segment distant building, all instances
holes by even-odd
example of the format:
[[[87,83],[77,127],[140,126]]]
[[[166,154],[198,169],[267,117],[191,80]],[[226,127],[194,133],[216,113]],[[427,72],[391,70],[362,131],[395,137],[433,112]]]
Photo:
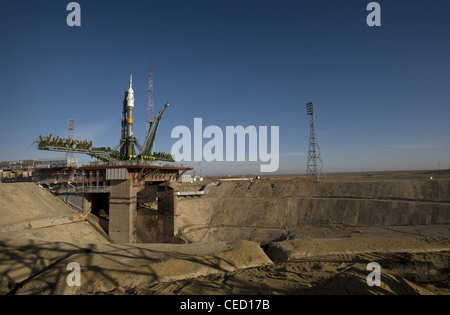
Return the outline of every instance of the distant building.
[[[0,163],[0,169],[5,170],[3,169],[8,169],[9,167],[9,162],[7,161],[3,161],[1,162]]]
[[[182,175],[179,180],[180,182],[184,183],[188,183],[193,182],[193,177],[190,175]]]
[[[22,167],[28,169],[33,168],[35,164],[36,161],[34,160],[24,160],[22,163]]]
[[[4,161],[0,162],[0,169],[3,170],[24,170],[24,169],[28,170],[33,168],[34,166],[34,160],[27,160],[21,161],[23,160],[19,160],[15,161]]]
[[[8,163],[8,169],[13,170],[23,169],[22,168],[23,161],[12,161]]]
[[[76,167],[78,166],[78,162],[76,158],[72,158],[68,157],[69,158],[61,158],[41,159],[37,160],[34,165],[36,169],[49,168],[59,168],[72,167]]]
[[[182,183],[192,183],[198,181],[203,181],[203,177],[188,175],[185,174],[180,177],[178,181]]]

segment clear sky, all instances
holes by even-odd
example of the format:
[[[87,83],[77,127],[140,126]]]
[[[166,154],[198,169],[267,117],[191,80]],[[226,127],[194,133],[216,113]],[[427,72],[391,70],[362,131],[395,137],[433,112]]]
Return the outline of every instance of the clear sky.
[[[64,156],[64,153],[44,152],[28,146],[40,135],[67,136],[67,119],[77,119],[75,138],[93,140],[95,146],[116,146],[119,141],[123,95],[128,88],[129,75],[133,74],[135,97],[135,136],[143,143],[145,131],[148,69],[152,67],[154,75],[154,96],[156,113],[167,100],[171,105],[164,113],[156,140],[156,150],[168,152],[177,140],[171,138],[171,130],[180,124],[193,128],[194,117],[202,118],[203,126],[216,125],[225,130],[225,126],[280,126],[280,173],[305,173],[309,136],[309,121],[305,111],[305,103],[315,101],[318,136],[326,172],[345,171],[427,169],[450,169],[450,2],[441,0],[381,1],[381,27],[369,27],[366,22],[368,1],[357,0],[281,1],[251,0],[168,0],[160,1],[124,0],[119,1],[81,0],[81,27],[70,27],[66,24],[68,0],[18,0],[2,2],[0,13],[0,89],[1,93],[0,160],[17,160]],[[261,163],[203,163],[199,166],[204,173],[217,174],[256,172]],[[78,155],[79,160],[90,160]]]

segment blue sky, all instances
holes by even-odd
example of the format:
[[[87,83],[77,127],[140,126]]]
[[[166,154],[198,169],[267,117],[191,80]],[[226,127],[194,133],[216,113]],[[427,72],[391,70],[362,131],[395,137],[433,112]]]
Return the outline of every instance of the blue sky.
[[[171,138],[171,130],[180,124],[193,128],[194,117],[202,117],[203,125],[232,126],[280,126],[280,173],[305,173],[309,135],[309,123],[304,104],[314,100],[316,107],[317,131],[326,172],[373,170],[438,169],[450,168],[450,1],[378,1],[381,7],[381,27],[369,27],[366,23],[368,1],[355,0],[337,1],[194,0],[136,1],[78,1],[81,7],[81,27],[69,27],[66,23],[68,0],[25,1],[19,0],[2,3],[0,14],[0,81],[2,120],[0,127],[0,160],[16,160],[62,156],[61,153],[43,152],[29,146],[39,134],[67,136],[67,119],[77,119],[75,138],[93,140],[95,146],[115,146],[119,141],[123,93],[128,87],[129,75],[133,73],[135,96],[135,136],[143,143],[145,131],[148,71],[151,65],[154,75],[154,96],[156,113],[167,100],[171,105],[164,113],[156,140],[156,150],[168,152],[177,140]],[[257,172],[261,163],[202,163],[203,174]],[[87,161],[85,156],[77,156],[80,160]]]

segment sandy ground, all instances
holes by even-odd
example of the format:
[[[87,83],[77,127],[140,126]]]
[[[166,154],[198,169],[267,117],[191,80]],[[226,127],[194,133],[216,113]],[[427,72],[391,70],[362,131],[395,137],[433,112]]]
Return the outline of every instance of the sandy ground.
[[[379,230],[360,231],[358,235],[342,237],[340,229],[336,229],[337,237],[328,234],[328,238],[297,239],[267,244],[261,248],[256,242],[244,241],[221,243],[205,243],[180,245],[168,244],[102,244],[78,246],[67,243],[18,240],[0,241],[0,275],[0,294],[59,294],[166,295],[366,295],[450,295],[450,238],[448,234],[450,226],[425,226],[405,228],[400,232],[390,230],[384,234]],[[66,283],[67,271],[68,262],[80,263],[83,282],[80,287],[68,287]],[[373,271],[367,269],[368,263],[377,262],[380,267],[380,286],[368,286],[367,279]]]
[[[162,283],[143,288],[137,288],[128,293],[139,294],[216,295],[254,294],[259,295],[308,295],[312,294],[327,295],[435,295],[450,295],[450,226],[420,226],[418,227],[399,227],[355,229],[327,228],[327,238],[315,238],[310,236],[306,239],[300,239],[270,244],[265,246],[266,253],[272,258],[274,264],[192,279]],[[367,270],[368,263],[377,262],[381,269],[380,286],[368,286],[367,279],[372,270]],[[281,258],[272,248],[283,249],[285,257]]]
[[[75,244],[98,243],[109,243],[108,237],[98,224],[98,218],[92,215],[80,213],[75,211],[59,199],[32,182],[17,183],[0,183],[0,240],[9,239],[24,239],[43,240],[65,242]]]
[[[48,192],[40,188],[35,184],[30,182],[16,183],[0,183],[0,229],[25,222],[43,220],[50,218],[73,215],[74,211],[60,200],[54,197]]]
[[[226,242],[218,242],[207,244],[88,244],[81,246],[60,242],[50,242],[31,240],[0,240],[0,293],[7,294],[18,294],[22,295],[39,294],[47,295],[52,294],[62,295],[77,294],[121,294],[134,291],[138,287],[146,287],[151,284],[186,279],[191,279],[207,275],[232,272],[243,269],[272,264],[272,262],[257,243],[248,241]],[[81,285],[73,286],[68,285],[67,280],[69,275],[68,266],[74,263],[78,264]]]
[[[354,255],[334,255],[322,257],[312,257],[269,266],[246,269],[232,273],[214,275],[192,279],[159,284],[145,288],[139,288],[129,293],[142,294],[167,294],[190,295],[220,294],[229,295],[241,294],[282,295],[308,295],[312,294],[327,295],[417,295],[428,295],[433,294],[446,295],[450,294],[450,250],[445,252],[423,253],[410,254],[406,253],[388,254],[378,253]],[[366,270],[367,264],[374,261],[379,263],[381,267],[381,286],[367,286],[366,279],[371,272]]]
[[[318,227],[302,227],[295,238],[262,245],[248,241],[222,242],[178,245],[164,244],[109,244],[107,239],[93,222],[74,218],[66,206],[32,185],[3,185],[0,197],[0,216],[3,220],[0,226],[0,294],[106,294],[121,295],[125,294],[180,295],[282,295],[339,294],[362,295],[368,294],[423,295],[433,294],[450,295],[450,225],[361,227],[338,225],[329,225]],[[66,281],[68,273],[67,266],[71,262],[80,263],[83,282],[80,287],[68,287]],[[380,267],[380,286],[369,286],[366,281],[372,271],[367,269],[368,263],[377,262]]]

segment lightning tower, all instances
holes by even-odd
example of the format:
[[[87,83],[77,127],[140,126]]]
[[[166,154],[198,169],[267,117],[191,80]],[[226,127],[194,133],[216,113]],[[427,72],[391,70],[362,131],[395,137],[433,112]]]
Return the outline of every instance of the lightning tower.
[[[318,182],[320,177],[325,177],[325,173],[323,171],[323,163],[320,154],[320,149],[317,136],[315,123],[315,119],[314,102],[310,102],[306,104],[306,111],[308,116],[310,116],[310,132],[309,145],[307,167],[307,175],[312,178]]]
[[[73,135],[75,128],[76,124],[76,120],[72,119],[69,119],[68,122],[68,137],[69,139],[73,139]],[[74,158],[74,156],[73,152],[66,152],[66,158]]]
[[[153,85],[153,76],[152,69],[149,70],[148,88],[147,109],[146,131],[146,135],[147,137],[150,127],[150,126],[154,119],[154,106]]]

